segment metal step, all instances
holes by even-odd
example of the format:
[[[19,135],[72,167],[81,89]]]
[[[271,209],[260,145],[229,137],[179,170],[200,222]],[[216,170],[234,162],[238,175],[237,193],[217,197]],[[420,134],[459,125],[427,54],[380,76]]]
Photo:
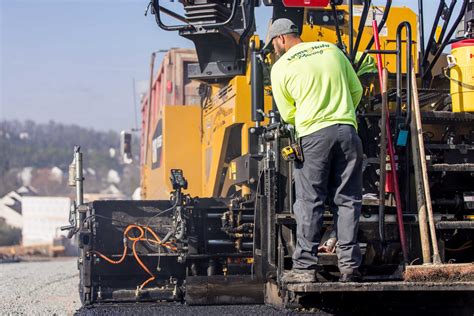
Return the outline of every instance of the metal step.
[[[374,282],[352,283],[329,282],[321,283],[305,283],[287,284],[284,288],[290,291],[303,293],[314,292],[322,293],[323,292],[369,292],[392,291],[408,291],[412,292],[419,291],[467,291],[474,291],[474,282],[413,282],[392,281],[388,282]]]
[[[264,301],[264,284],[251,276],[245,275],[231,275],[227,276],[188,276],[186,279],[186,292],[185,296],[186,304],[191,305],[211,305],[234,304],[262,304]]]
[[[440,221],[436,223],[436,228],[439,229],[474,229],[474,221]]]
[[[441,172],[445,171],[448,172],[474,172],[474,163],[456,164],[447,164],[444,163],[440,164],[436,164],[428,165],[428,170],[432,171]]]

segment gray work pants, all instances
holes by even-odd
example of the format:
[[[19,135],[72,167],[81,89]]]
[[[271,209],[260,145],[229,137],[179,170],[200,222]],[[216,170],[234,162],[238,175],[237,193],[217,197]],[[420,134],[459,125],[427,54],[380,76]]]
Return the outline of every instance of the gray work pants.
[[[302,269],[312,269],[318,262],[317,253],[319,244],[321,240],[321,231],[326,199],[334,213],[335,228],[337,232],[338,246],[336,250],[339,261],[339,270],[343,273],[351,273],[360,266],[362,257],[357,239],[358,227],[362,201],[362,143],[353,125],[337,124],[322,129],[306,136],[302,137],[301,142],[305,162],[296,162],[294,172],[296,201],[294,205],[294,210],[297,226],[297,243],[293,258],[293,268]]]

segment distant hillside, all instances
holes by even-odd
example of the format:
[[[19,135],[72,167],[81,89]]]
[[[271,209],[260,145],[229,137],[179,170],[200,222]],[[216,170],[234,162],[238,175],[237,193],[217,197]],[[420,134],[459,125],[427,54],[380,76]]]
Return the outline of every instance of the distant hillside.
[[[106,188],[111,184],[116,185],[125,195],[130,195],[139,184],[138,155],[139,142],[137,137],[133,140],[134,162],[130,165],[121,164],[119,157],[119,134],[113,131],[102,132],[73,125],[63,125],[52,121],[47,124],[38,124],[32,121],[0,121],[0,197],[6,193],[24,184],[38,186],[39,193],[50,195],[63,194],[71,191],[66,185],[68,167],[72,160],[74,145],[80,145],[84,155],[84,168],[86,173],[85,192],[98,192]],[[50,181],[55,183],[57,188],[53,190]]]

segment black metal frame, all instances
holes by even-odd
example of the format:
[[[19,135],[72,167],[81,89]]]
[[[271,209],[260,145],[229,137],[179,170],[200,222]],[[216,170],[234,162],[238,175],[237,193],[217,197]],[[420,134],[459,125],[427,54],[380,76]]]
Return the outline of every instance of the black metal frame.
[[[384,27],[390,11],[392,3],[392,0],[387,0],[384,11],[384,13],[380,22],[377,27],[378,27],[379,32]],[[358,71],[364,60],[367,54],[367,50],[370,50],[375,40],[373,35],[367,46],[358,63],[355,68],[356,71]]]
[[[159,27],[167,31],[180,31],[192,29],[203,28],[203,29],[210,28],[216,28],[228,25],[232,22],[236,15],[238,4],[238,0],[233,0],[232,8],[231,13],[227,20],[222,22],[216,23],[209,23],[193,25],[189,23],[182,25],[175,25],[171,26],[165,25],[162,21],[161,15],[160,13],[161,11],[181,21],[187,21],[187,19],[165,8],[160,5],[159,0],[152,0],[152,6],[154,10],[155,16],[156,21]]]
[[[396,76],[396,115],[395,119],[396,125],[396,135],[402,129],[409,132],[409,126],[411,119],[412,88],[410,72],[412,68],[412,32],[410,23],[406,21],[399,24],[397,28],[396,46],[396,50],[366,50],[367,53],[394,54],[396,55],[396,67],[397,71]],[[401,121],[402,116],[401,112],[402,102],[402,51],[402,30],[405,28],[406,34],[406,50],[405,54],[406,62],[406,97],[407,111],[403,125]],[[410,151],[409,144],[407,144],[405,152],[406,153],[405,158],[406,181],[405,194],[405,206],[410,205],[410,169]],[[379,226],[379,234],[382,238],[380,239],[384,242],[384,222],[382,219]],[[379,216],[385,217],[385,204],[380,204],[379,211]],[[379,197],[385,189],[385,188],[379,185]]]
[[[389,283],[367,283],[356,287],[342,284],[283,285],[279,277],[289,265],[290,237],[294,232],[293,204],[292,164],[282,160],[279,151],[290,139],[288,132],[278,120],[272,119],[267,126],[249,128],[249,155],[238,157],[242,165],[250,164],[247,157],[259,162],[257,168],[247,168],[248,172],[242,181],[250,181],[250,176],[257,180],[257,184],[251,187],[252,193],[250,198],[192,198],[182,194],[178,185],[171,201],[101,201],[92,203],[82,214],[79,232],[81,289],[83,303],[90,304],[99,300],[174,300],[183,298],[176,295],[176,287],[185,279],[191,291],[195,290],[195,294],[186,297],[187,303],[207,304],[240,303],[232,294],[246,296],[242,302],[260,303],[263,298],[261,289],[264,282],[278,285],[282,300],[295,297],[303,293],[350,291],[362,288],[372,291],[380,290],[401,291],[410,290],[409,285]],[[165,288],[151,288],[138,294],[128,283],[125,287],[123,280],[117,280],[115,290],[113,276],[123,276],[123,271],[115,270],[97,260],[90,250],[110,251],[115,256],[120,254],[122,232],[118,226],[97,216],[103,214],[116,214],[115,220],[122,218],[133,220],[158,217],[160,208],[169,208],[174,210],[165,216],[169,222],[176,217],[178,208],[186,223],[187,233],[175,240],[180,251],[175,254],[158,254],[149,252],[145,245],[140,245],[141,255],[149,265],[157,256],[168,262],[167,273],[175,273],[181,280],[172,284],[163,283]],[[412,69],[412,38],[411,27],[408,22],[402,22],[397,29],[397,50],[370,50],[373,40],[369,44],[361,60],[369,53],[396,54],[397,58],[396,128],[406,128],[411,122],[411,76],[407,75],[406,82],[407,113],[402,123],[402,32],[405,27],[406,35],[406,65],[408,75]],[[267,116],[278,118],[278,113],[271,112],[268,116],[263,114],[263,69],[262,52],[257,49],[253,41],[250,45],[251,51],[252,121],[259,122]],[[240,212],[240,217],[245,223],[254,225],[253,236],[242,236],[241,248],[237,248],[232,237],[233,232],[227,225],[224,213]],[[243,272],[244,276],[239,276],[235,273],[216,275],[212,260],[226,261],[230,258],[252,258],[254,263],[235,264],[233,272]],[[146,276],[136,269],[135,261],[126,262],[126,271],[133,271],[127,277],[139,280]],[[354,44],[351,40],[349,54],[353,59],[360,43],[360,31]],[[469,223],[446,222],[441,226],[448,228],[467,226],[472,227]],[[359,30],[364,24],[371,0],[365,0],[364,12],[359,25]],[[389,0],[378,29],[383,27],[391,4]],[[254,286],[251,294],[244,292],[248,283]],[[221,285],[222,293],[215,289],[209,283]],[[229,289],[235,283],[242,293],[237,294],[236,289]],[[396,227],[392,224],[389,235],[393,237]],[[411,178],[407,157],[407,179]],[[109,285],[101,290],[100,283]],[[249,20],[247,27],[255,21]],[[351,36],[353,26],[350,21]],[[242,38],[249,34],[244,32]],[[393,258],[399,259],[396,253]],[[411,224],[417,223],[415,218]],[[382,257],[386,255],[385,248]],[[183,31],[191,30],[186,27]]]
[[[350,59],[352,63],[354,62],[360,43],[364,29],[367,19],[371,3],[371,0],[364,0],[364,7],[361,16],[358,28],[357,37],[354,46],[352,47],[352,51],[350,55]],[[352,25],[351,28],[352,30]]]
[[[431,79],[432,74],[431,72],[435,64],[436,64],[444,49],[447,45],[453,42],[451,38],[464,15],[466,11],[467,5],[469,4],[469,0],[464,0],[459,14],[448,33],[444,38],[440,37],[437,42],[434,39],[434,33],[436,29],[439,19],[438,14],[440,17],[442,13],[439,8],[432,29],[431,35],[427,45],[427,49],[425,49],[425,54],[422,58],[422,63],[420,64],[422,67],[420,70],[424,88],[425,87],[428,86]],[[433,44],[433,42],[437,45],[437,49],[435,53],[433,58],[429,64],[426,64],[430,53],[433,53],[429,50]],[[448,16],[443,27],[444,31],[445,31],[449,22],[452,12],[448,12]],[[453,0],[449,9],[447,10],[453,10],[456,1]],[[440,3],[444,3],[444,0],[443,1]]]
[[[336,4],[334,0],[332,0],[330,3],[332,13],[335,26],[335,29],[337,37],[337,45],[347,56],[347,51],[343,41],[342,40],[339,22],[337,14],[337,11]],[[352,18],[351,21],[352,23]]]
[[[264,110],[264,94],[263,71],[263,57],[261,52],[256,49],[256,44],[253,40],[250,45],[251,57],[251,95],[252,117],[252,121],[256,122],[260,122],[264,120],[264,116],[262,114]]]

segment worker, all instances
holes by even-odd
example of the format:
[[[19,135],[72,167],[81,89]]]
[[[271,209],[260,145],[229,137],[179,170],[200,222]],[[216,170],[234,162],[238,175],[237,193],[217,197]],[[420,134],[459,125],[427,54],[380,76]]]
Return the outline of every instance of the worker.
[[[295,161],[294,172],[296,201],[294,205],[294,210],[297,227],[297,241],[294,253],[292,270],[284,274],[283,281],[288,283],[295,282],[313,282],[317,280],[317,272],[322,269],[318,264],[317,254],[320,241],[325,203],[327,199],[335,214],[338,245],[336,250],[341,282],[356,282],[361,280],[359,269],[361,262],[361,254],[357,236],[362,199],[362,144],[356,130],[357,124],[355,110],[362,97],[362,88],[356,73],[343,52],[334,44],[326,42],[303,42],[300,37],[298,27],[289,19],[282,18],[274,21],[269,30],[267,45],[263,49],[274,51],[278,59],[271,69],[271,80],[273,97],[282,118],[286,123],[294,125],[302,147],[303,161]]]

